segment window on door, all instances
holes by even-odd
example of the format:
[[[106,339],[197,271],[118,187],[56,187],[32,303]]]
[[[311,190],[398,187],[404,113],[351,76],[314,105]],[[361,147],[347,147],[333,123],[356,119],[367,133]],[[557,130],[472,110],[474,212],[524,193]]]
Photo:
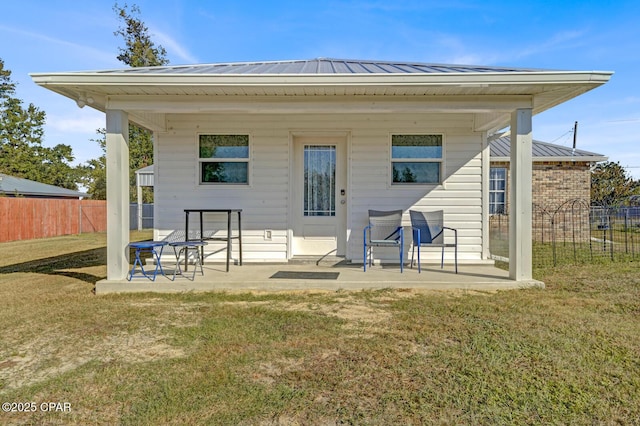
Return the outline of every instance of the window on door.
[[[305,145],[303,154],[304,156],[304,186],[303,201],[304,205],[303,212],[304,216],[336,216],[335,196],[336,178],[336,146],[316,145]]]

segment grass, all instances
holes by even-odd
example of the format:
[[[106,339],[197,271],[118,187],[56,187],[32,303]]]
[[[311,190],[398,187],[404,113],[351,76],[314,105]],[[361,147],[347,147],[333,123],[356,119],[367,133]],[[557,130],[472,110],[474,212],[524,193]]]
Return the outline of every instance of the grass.
[[[570,238],[557,240],[556,243],[533,241],[533,267],[542,270],[553,266],[601,263],[609,264],[613,259],[617,262],[640,261],[640,248],[638,236],[633,238],[629,237],[625,242],[625,233],[613,233],[614,244],[611,244],[608,233],[606,239],[602,238],[602,234],[594,234],[594,240],[579,241],[573,242]],[[502,257],[509,257],[508,235],[493,233],[490,237],[491,254]]]
[[[249,424],[590,424],[640,424],[640,264],[632,262],[536,269],[536,278],[545,281],[547,288],[489,293],[385,291],[277,294],[235,294],[215,293],[174,295],[144,294],[93,296],[93,283],[105,276],[105,235],[97,234],[0,244],[0,402],[62,402],[71,404],[71,412],[0,413],[1,424]],[[132,240],[148,238],[149,234],[133,234]]]

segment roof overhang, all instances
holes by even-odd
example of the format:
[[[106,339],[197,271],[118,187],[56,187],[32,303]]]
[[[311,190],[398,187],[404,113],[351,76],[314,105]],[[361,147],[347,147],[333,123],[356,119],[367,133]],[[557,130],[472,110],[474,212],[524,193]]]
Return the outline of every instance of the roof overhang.
[[[143,126],[158,130],[164,130],[164,115],[170,113],[352,113],[435,112],[474,114],[474,129],[480,131],[493,131],[509,126],[511,112],[518,108],[532,108],[535,115],[606,83],[613,73],[602,71],[527,71],[510,72],[485,72],[385,74],[197,74],[135,73],[108,71],[53,73],[31,73],[32,80],[39,85],[76,101],[79,106],[87,105],[98,110],[117,109],[128,111],[131,120]]]

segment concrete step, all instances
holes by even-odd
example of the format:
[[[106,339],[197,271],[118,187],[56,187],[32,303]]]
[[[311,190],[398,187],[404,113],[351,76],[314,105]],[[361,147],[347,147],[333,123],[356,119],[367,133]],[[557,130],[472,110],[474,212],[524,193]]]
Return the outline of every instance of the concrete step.
[[[293,265],[305,265],[328,266],[334,266],[342,264],[350,264],[350,261],[348,261],[342,256],[334,256],[330,255],[322,256],[314,255],[312,256],[295,256],[287,262]]]

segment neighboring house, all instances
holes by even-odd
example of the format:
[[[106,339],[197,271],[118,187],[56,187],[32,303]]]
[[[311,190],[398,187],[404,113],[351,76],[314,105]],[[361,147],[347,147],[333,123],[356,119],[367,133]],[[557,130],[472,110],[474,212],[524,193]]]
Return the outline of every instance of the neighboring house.
[[[362,231],[367,223],[367,210],[444,209],[447,225],[458,228],[459,256],[463,262],[481,262],[488,259],[489,161],[488,135],[509,126],[515,149],[511,153],[511,184],[517,189],[510,205],[512,223],[510,277],[518,281],[531,280],[531,154],[532,116],[576,97],[609,81],[612,72],[566,71],[497,67],[445,65],[399,62],[322,59],[307,60],[172,66],[81,72],[31,74],[34,81],[45,88],[106,113],[108,201],[107,281],[120,281],[127,275],[128,213],[128,151],[128,121],[154,131],[154,238],[161,239],[184,228],[184,208],[242,208],[244,262],[287,261],[297,256],[335,254],[356,262],[362,261]],[[208,244],[208,259],[224,259],[223,245]],[[376,251],[379,260],[393,260],[394,252]]]
[[[533,170],[532,174],[533,204],[538,207],[553,210],[572,200],[580,199],[585,201],[586,205],[590,205],[591,168],[598,162],[607,161],[607,156],[583,150],[566,147],[549,143],[533,140],[532,144]],[[509,195],[510,153],[510,137],[501,137],[490,141],[491,156],[489,214],[496,214],[508,213]]]
[[[35,198],[71,199],[77,199],[86,198],[87,194],[30,180],[16,177],[0,173],[0,196],[16,197]]]

